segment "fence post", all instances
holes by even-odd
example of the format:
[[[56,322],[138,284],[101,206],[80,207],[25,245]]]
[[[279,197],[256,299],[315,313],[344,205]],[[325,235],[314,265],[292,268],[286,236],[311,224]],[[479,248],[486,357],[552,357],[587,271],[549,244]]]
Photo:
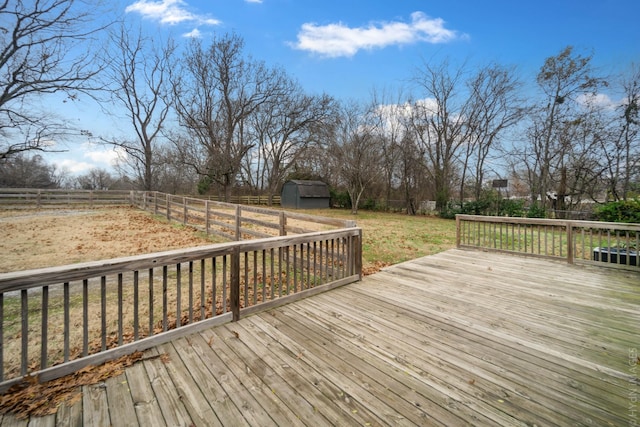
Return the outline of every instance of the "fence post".
[[[184,197],[182,198],[183,206],[183,225],[187,225],[187,206],[186,197]]]
[[[232,321],[238,321],[240,318],[240,252],[238,247],[235,247],[231,253],[230,278],[230,306],[232,314]]]
[[[157,199],[158,193],[156,190],[154,193],[154,215],[157,215],[158,213],[158,203]]]
[[[460,248],[461,240],[461,221],[459,215],[460,214],[456,214],[456,248]]]
[[[279,229],[280,236],[285,236],[286,234],[286,216],[284,211],[281,211],[279,215],[279,223],[280,231]]]
[[[167,193],[166,196],[165,201],[166,199],[166,217],[169,222],[171,219],[171,195]]]
[[[37,193],[37,208],[39,209],[41,206],[41,190],[39,189]]]
[[[236,210],[235,214],[236,218],[235,231],[235,235],[236,241],[240,241],[241,239],[241,216],[242,212],[241,207],[240,205],[236,205]]]
[[[207,236],[209,233],[210,235],[210,217],[209,212],[210,208],[210,204],[209,200],[206,200],[205,203],[205,228]]]
[[[569,220],[566,224],[567,244],[567,261],[569,264],[573,264],[574,262],[573,237],[573,226],[572,224]]]

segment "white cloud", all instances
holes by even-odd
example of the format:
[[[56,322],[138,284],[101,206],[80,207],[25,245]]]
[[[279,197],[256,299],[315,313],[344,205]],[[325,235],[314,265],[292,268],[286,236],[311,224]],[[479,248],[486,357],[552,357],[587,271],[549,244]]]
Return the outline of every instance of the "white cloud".
[[[162,0],[158,1],[148,0],[138,0],[125,8],[125,13],[138,13],[144,18],[154,20],[164,24],[174,25],[182,23],[194,23],[198,25],[219,25],[221,21],[207,16],[194,13],[188,10],[185,0]]]
[[[383,48],[392,45],[404,45],[420,42],[435,43],[446,43],[460,36],[456,31],[445,29],[443,20],[439,18],[430,18],[422,12],[413,12],[410,23],[396,21],[376,24],[372,23],[365,27],[359,27],[351,28],[341,23],[320,26],[313,23],[304,23],[298,35],[298,41],[291,44],[295,49],[310,51],[326,57],[350,57],[356,54],[361,49]]]
[[[81,162],[73,159],[64,159],[52,162],[57,165],[60,169],[68,171],[73,174],[80,174],[88,171],[96,166],[93,164],[85,162]]]
[[[613,100],[606,94],[600,93],[595,94],[582,94],[578,96],[577,101],[580,104],[586,107],[591,107],[611,109],[615,109],[619,104]]]
[[[83,157],[90,159],[94,163],[93,167],[108,167],[116,165],[118,161],[126,157],[126,153],[122,149],[116,148],[101,149],[90,143],[83,144],[84,152]]]
[[[192,38],[201,38],[202,35],[198,28],[196,28],[191,31],[183,34],[183,37]]]
[[[245,2],[250,3],[260,4],[263,3],[263,0],[245,0]]]

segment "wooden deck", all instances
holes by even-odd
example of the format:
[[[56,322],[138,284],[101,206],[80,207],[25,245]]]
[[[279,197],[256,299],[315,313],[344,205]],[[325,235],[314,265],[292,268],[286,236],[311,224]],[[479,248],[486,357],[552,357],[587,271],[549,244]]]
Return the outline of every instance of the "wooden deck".
[[[640,274],[612,269],[574,266],[559,262],[473,251],[454,250],[396,265],[359,282],[163,345],[147,353],[148,359],[129,368],[124,375],[84,389],[82,400],[71,407],[62,406],[57,415],[31,420],[31,425],[141,425],[145,426],[234,425],[369,425],[627,426],[640,424],[638,350],[640,346]],[[0,425],[25,425],[6,415]]]

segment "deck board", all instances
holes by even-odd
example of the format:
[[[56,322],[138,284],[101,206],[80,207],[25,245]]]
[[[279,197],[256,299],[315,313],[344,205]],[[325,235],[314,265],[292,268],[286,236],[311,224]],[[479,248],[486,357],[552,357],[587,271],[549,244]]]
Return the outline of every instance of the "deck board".
[[[58,411],[56,425],[116,425],[308,425],[400,425],[617,426],[638,424],[638,410],[630,411],[631,397],[640,393],[640,384],[629,358],[640,346],[640,273],[477,251],[452,250],[387,268],[358,282],[164,344],[147,352],[144,360],[127,369],[126,374],[84,389],[82,401]],[[0,418],[0,426],[17,424],[11,415]]]

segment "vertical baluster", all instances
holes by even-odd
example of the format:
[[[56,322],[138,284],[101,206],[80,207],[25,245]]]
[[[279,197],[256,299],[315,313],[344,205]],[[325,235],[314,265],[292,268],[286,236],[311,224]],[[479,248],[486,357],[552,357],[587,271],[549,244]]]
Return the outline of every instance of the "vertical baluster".
[[[117,294],[118,306],[118,344],[120,347],[123,343],[123,274],[119,273],[117,277],[117,290],[118,296]]]
[[[217,314],[217,268],[216,257],[212,257],[212,315],[214,318]]]
[[[88,317],[88,279],[84,279],[82,283],[83,283],[83,357],[88,355],[89,322]]]
[[[249,292],[248,265],[248,252],[244,252],[244,258],[243,256],[244,262],[244,295],[243,299],[244,307],[248,307],[249,305],[249,297],[248,290]]]
[[[306,288],[308,289],[310,286],[310,242],[307,242],[306,247],[307,245],[306,256],[306,273],[307,271],[306,278]]]
[[[253,254],[253,305],[257,305],[257,296],[258,292],[257,277],[258,264],[257,263],[257,251],[254,251]]]
[[[269,299],[273,300],[275,296],[275,276],[274,265],[275,263],[274,248],[270,248],[270,282],[271,292],[270,290],[271,298]]]
[[[189,261],[189,273],[188,271],[189,277],[189,324],[193,323],[193,299],[194,294],[193,289],[193,261]]]
[[[277,279],[278,287],[278,297],[282,297],[282,275],[283,253],[283,248],[279,246],[278,251],[278,275]]]
[[[21,328],[22,326],[21,341],[22,346],[21,363],[21,375],[27,375],[28,357],[28,315],[29,317],[28,308],[28,294],[27,290],[22,289],[21,292],[21,313],[22,321]]]
[[[148,285],[149,293],[149,331],[148,336],[154,335],[154,277],[153,279],[154,272],[153,268],[149,268],[148,273],[149,287]]]
[[[264,248],[262,251],[262,301],[265,302],[267,297],[266,292],[267,281],[266,278],[266,251]]]
[[[70,306],[69,301],[70,294],[69,293],[69,282],[65,282],[63,285],[63,320],[64,326],[63,330],[64,362],[67,362],[69,359],[69,355],[70,351],[69,347],[70,331],[70,315],[69,310]]]
[[[206,317],[206,293],[205,284],[206,264],[205,259],[201,259],[200,262],[200,302],[200,320],[204,320]]]
[[[293,264],[292,268],[293,282],[293,293],[297,293],[298,292],[297,288],[298,280],[297,281],[298,275],[298,261],[297,263],[298,258],[298,254],[297,245],[293,245]]]
[[[104,351],[106,350],[107,324],[106,313],[106,276],[101,276],[101,288],[100,286],[101,292],[101,350]]]
[[[162,299],[163,312],[162,317],[162,327],[165,332],[168,330],[168,298],[167,294],[168,280],[168,266],[164,265],[163,268]]]
[[[182,290],[181,285],[181,263],[177,263],[176,266],[176,328],[181,327],[181,314],[182,310],[181,303]]]
[[[227,312],[227,263],[228,265],[227,259],[227,255],[223,255],[222,278],[222,312],[223,314]]]
[[[133,285],[134,291],[133,306],[133,314],[134,318],[133,321],[134,337],[134,341],[137,341],[139,338],[139,323],[140,325],[139,316],[139,271],[134,269],[133,276],[133,281],[134,281]],[[123,304],[119,301],[120,306]]]
[[[40,369],[44,369],[47,367],[48,353],[48,317],[49,295],[49,286],[43,286],[42,291],[42,306],[41,329],[41,358]]]

